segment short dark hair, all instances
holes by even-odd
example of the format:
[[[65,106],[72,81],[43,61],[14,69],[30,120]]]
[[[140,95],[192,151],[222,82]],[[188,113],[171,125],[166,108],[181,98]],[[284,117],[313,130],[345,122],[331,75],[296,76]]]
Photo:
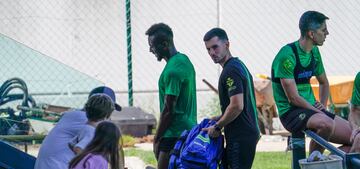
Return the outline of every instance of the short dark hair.
[[[301,35],[302,37],[306,35],[306,33],[310,30],[315,30],[319,28],[325,21],[325,20],[329,19],[328,17],[321,13],[316,11],[308,11],[304,13],[303,13],[301,17],[300,16],[299,24],[299,28],[301,32]]]
[[[168,42],[172,42],[173,40],[173,34],[172,30],[167,24],[161,23],[156,23],[158,24],[153,24],[146,32],[145,34],[149,36],[153,36],[155,37],[154,41],[156,42],[154,43],[164,42],[164,41]]]
[[[110,97],[105,94],[95,94],[90,97],[85,105],[86,117],[87,115],[88,120],[93,121],[97,121],[102,120],[109,117],[114,110],[115,106]]]
[[[210,30],[204,35],[203,40],[204,41],[208,41],[214,37],[216,36],[221,40],[228,40],[228,37],[226,32],[224,32],[226,31],[220,28],[214,28]]]

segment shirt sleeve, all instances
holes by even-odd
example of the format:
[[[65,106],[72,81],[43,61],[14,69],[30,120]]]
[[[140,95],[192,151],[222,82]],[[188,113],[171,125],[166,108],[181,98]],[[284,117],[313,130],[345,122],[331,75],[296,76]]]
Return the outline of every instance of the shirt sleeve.
[[[75,137],[71,139],[71,142],[70,140],[68,144],[72,151],[74,147],[78,142],[78,139],[79,135],[76,135]]]
[[[293,79],[294,77],[295,61],[294,57],[295,57],[291,47],[287,46],[284,46],[279,52],[275,58],[275,63],[274,61],[273,66],[274,76],[277,78],[286,78]]]
[[[225,78],[223,79],[226,81],[224,81],[226,88],[229,97],[233,96],[237,94],[243,93],[243,82],[241,78],[240,72],[234,68],[231,68],[227,70],[224,75]]]
[[[354,83],[354,85],[352,95],[351,104],[355,105],[360,106],[360,72],[359,72],[356,77]]]
[[[95,131],[95,128],[91,126],[87,126],[89,127],[83,128],[85,129],[81,131],[79,137],[78,136],[78,140],[77,144],[74,145],[74,147],[78,147],[82,149],[86,149],[85,148],[88,144],[93,139]]]
[[[183,80],[181,73],[177,71],[171,71],[165,76],[164,81],[165,79],[165,95],[168,95],[179,96],[182,82]]]

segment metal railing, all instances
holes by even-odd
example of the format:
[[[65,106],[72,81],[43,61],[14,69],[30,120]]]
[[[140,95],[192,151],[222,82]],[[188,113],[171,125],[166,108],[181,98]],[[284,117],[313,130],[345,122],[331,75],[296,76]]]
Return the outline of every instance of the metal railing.
[[[309,130],[307,130],[303,132],[313,140],[328,150],[332,153],[341,157],[342,157],[343,161],[343,165],[344,169],[359,169],[360,167],[360,154],[358,153],[345,153],[344,151],[340,150],[326,141],[315,133]]]

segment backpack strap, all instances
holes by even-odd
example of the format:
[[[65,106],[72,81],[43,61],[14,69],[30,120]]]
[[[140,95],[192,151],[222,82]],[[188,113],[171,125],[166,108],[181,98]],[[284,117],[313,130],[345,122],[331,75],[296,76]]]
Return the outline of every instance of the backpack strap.
[[[171,150],[170,155],[174,155],[178,156],[180,153],[181,148],[186,139],[188,135],[188,131],[184,131],[180,137],[178,139],[175,145],[173,146],[175,147]]]
[[[170,154],[169,165],[169,169],[176,169],[177,167],[177,159],[179,159],[181,150],[184,144],[189,133],[189,131],[185,130],[181,135],[177,141],[174,147],[171,151]]]

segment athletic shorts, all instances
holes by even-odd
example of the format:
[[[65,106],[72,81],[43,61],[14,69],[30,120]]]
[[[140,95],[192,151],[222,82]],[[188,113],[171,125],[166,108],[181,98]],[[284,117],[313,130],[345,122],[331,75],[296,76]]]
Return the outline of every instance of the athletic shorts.
[[[308,121],[311,116],[317,113],[311,110],[302,108],[294,108],[283,114],[280,118],[280,120],[283,125],[289,132],[294,133],[298,133],[306,129],[306,126]],[[335,114],[332,113],[325,110],[322,110],[325,114],[326,115],[332,119],[336,118],[335,117]]]
[[[165,137],[164,139],[164,137],[160,139],[159,147],[159,151],[168,152],[170,152],[174,147],[178,139],[177,137]]]
[[[257,137],[252,137],[244,136],[241,140],[237,141],[230,141],[226,142],[225,155],[223,160],[224,166],[225,169],[251,169],[255,155],[256,151],[256,146],[258,142],[259,138],[256,136]]]

